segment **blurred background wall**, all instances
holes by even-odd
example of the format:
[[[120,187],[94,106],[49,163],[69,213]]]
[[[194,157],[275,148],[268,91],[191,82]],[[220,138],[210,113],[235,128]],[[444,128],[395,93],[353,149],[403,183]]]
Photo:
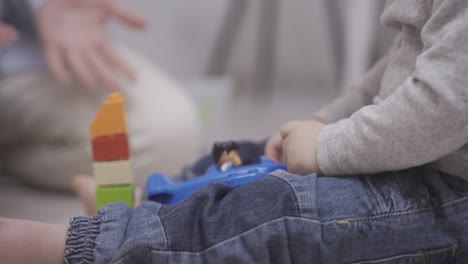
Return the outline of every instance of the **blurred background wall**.
[[[176,77],[186,78],[226,74],[245,85],[251,86],[259,73],[265,72],[258,66],[264,66],[272,69],[274,82],[286,83],[289,88],[326,89],[336,86],[339,79],[353,80],[357,77],[342,77],[361,75],[377,57],[385,51],[392,36],[391,31],[383,31],[378,22],[379,15],[384,5],[385,0],[355,0],[351,1],[339,0],[293,0],[289,1],[271,0],[200,0],[194,1],[172,0],[127,0],[126,4],[132,7],[146,17],[148,24],[148,30],[143,34],[128,31],[120,27],[114,27],[115,37],[133,47]],[[271,58],[262,58],[262,54]]]
[[[378,21],[380,13],[386,2],[382,0],[289,0],[200,0],[194,1],[172,0],[132,0],[125,3],[145,16],[148,23],[147,31],[143,34],[129,31],[121,27],[113,27],[114,37],[130,46],[179,80],[201,100],[212,101],[211,105],[203,107],[216,113],[205,113],[203,118],[208,119],[207,142],[223,138],[260,138],[266,136],[287,120],[305,117],[337,95],[358,79],[389,46],[394,33],[389,30],[383,30]],[[262,125],[258,125],[259,120],[263,120]]]
[[[207,152],[214,140],[239,139],[264,139],[279,128],[285,121],[308,117],[316,110],[343,92],[365,72],[387,49],[395,32],[381,28],[378,23],[379,14],[384,6],[384,0],[199,0],[192,1],[179,0],[120,0],[146,17],[148,26],[146,32],[134,32],[116,25],[111,25],[114,37],[175,78],[197,101],[204,128],[203,147],[200,152]],[[14,188],[4,185],[0,192],[0,201],[16,201],[0,204],[1,216],[38,220],[57,223],[67,223],[68,217],[81,213],[81,205],[74,197],[55,194],[18,186]]]

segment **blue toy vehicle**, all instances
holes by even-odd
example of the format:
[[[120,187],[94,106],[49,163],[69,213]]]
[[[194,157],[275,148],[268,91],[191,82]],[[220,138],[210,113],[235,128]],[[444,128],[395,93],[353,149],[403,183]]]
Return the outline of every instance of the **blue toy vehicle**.
[[[237,187],[265,176],[269,173],[279,169],[287,170],[285,164],[279,164],[271,160],[266,157],[262,156],[259,164],[249,165],[232,168],[225,171],[220,171],[216,165],[213,165],[208,168],[205,174],[194,179],[179,183],[175,183],[164,174],[158,173],[149,176],[146,182],[146,194],[148,199],[154,201],[165,204],[174,204],[184,199],[189,196],[198,189],[210,183],[223,183],[233,187]]]

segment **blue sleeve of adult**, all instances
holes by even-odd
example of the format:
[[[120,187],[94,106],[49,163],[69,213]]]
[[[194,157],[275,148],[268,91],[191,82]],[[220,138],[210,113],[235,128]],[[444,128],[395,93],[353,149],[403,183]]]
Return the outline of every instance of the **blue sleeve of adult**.
[[[32,8],[28,0],[0,0],[0,21],[13,25],[20,33],[27,34],[35,34],[34,20],[34,16]]]

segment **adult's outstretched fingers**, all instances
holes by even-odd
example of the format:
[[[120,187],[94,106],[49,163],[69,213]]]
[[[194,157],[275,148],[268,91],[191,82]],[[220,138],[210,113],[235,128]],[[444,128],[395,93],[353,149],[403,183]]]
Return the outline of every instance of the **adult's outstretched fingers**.
[[[105,47],[100,50],[105,59],[108,61],[108,64],[113,66],[113,68],[119,72],[124,74],[128,79],[132,81],[136,79],[135,73],[133,69],[120,54],[113,46],[109,45],[109,46]]]
[[[94,51],[91,51],[86,54],[88,62],[92,68],[99,83],[103,85],[107,88],[113,91],[117,90],[119,88],[117,82],[117,78],[114,74],[113,69],[113,65],[106,60],[104,56]]]
[[[109,1],[108,3],[108,7],[111,15],[121,22],[125,24],[130,27],[137,29],[141,29],[145,27],[145,21],[140,15],[115,1]]]
[[[63,60],[62,53],[60,49],[55,47],[47,47],[47,45],[44,49],[46,62],[49,70],[53,77],[58,81],[63,84],[67,84],[70,80],[70,75],[67,70],[67,69]]]

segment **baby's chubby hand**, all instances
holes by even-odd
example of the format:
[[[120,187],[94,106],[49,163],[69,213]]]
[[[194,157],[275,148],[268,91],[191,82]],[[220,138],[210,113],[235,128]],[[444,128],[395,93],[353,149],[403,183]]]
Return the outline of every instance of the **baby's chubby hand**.
[[[268,141],[265,148],[265,155],[270,158],[276,161],[285,163],[289,172],[302,175],[313,173],[321,174],[321,172],[317,161],[316,144],[320,131],[325,125],[322,123],[315,120],[310,120],[306,121],[291,121],[282,126],[279,132],[272,136]]]

